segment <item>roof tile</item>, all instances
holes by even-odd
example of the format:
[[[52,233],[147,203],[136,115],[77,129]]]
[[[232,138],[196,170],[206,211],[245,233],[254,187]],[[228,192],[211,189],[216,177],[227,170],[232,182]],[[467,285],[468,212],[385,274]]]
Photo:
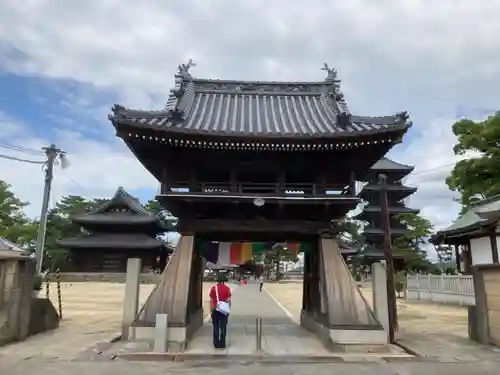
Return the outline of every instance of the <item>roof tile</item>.
[[[179,72],[175,77],[175,86],[172,90],[165,109],[161,111],[140,111],[128,109],[119,105],[114,106],[110,118],[115,125],[124,124],[140,128],[149,128],[163,131],[223,135],[314,137],[326,137],[388,131],[397,129],[406,130],[409,126],[407,113],[381,117],[364,117],[351,115],[341,92],[335,70],[330,69],[326,80],[322,82],[255,82],[193,79],[185,66],[181,66]]]

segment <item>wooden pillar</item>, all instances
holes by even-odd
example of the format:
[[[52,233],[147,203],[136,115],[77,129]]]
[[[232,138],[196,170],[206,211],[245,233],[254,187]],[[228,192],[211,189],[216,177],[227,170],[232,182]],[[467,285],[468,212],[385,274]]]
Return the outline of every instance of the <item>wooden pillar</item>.
[[[389,341],[391,344],[395,342],[395,331],[397,328],[397,314],[396,295],[394,285],[394,267],[392,249],[392,243],[390,222],[390,218],[388,210],[387,191],[387,176],[382,173],[379,177],[379,181],[381,188],[380,195],[381,217],[381,221],[384,234],[384,240],[383,247],[386,264],[387,280],[387,298],[389,313]]]
[[[305,252],[304,255],[303,278],[303,288],[302,305],[302,309],[303,311],[307,311],[309,307],[310,293],[309,288],[310,290],[310,252]]]
[[[493,226],[489,231],[490,237],[489,235],[490,240],[490,244],[492,256],[492,263],[499,263],[498,244],[497,244],[495,228]]]
[[[464,255],[464,273],[467,274],[471,274],[472,272],[472,258],[471,251],[470,240],[467,240],[466,244],[465,242],[464,244],[465,250]]]
[[[461,270],[461,257],[459,249],[459,245],[457,244],[455,244],[454,247],[455,252],[456,264],[457,272],[459,273],[463,272]]]

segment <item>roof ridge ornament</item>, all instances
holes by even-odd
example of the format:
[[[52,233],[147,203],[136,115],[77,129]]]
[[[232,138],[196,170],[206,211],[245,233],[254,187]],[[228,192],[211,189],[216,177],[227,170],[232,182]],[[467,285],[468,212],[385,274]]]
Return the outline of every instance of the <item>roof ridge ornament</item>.
[[[331,85],[326,91],[327,100],[333,105],[332,99],[336,105],[338,111],[336,111],[337,121],[340,126],[344,128],[351,124],[351,114],[348,108],[345,100],[344,95],[340,89],[340,80],[338,77],[338,72],[335,68],[330,68],[327,63],[324,63],[324,67],[320,69],[327,72],[328,74],[325,80],[325,82]]]
[[[197,65],[190,57],[187,64],[181,64],[178,66],[179,74],[184,78],[188,78],[186,77],[192,78],[190,73],[189,71],[191,67],[195,67]]]
[[[324,66],[320,69],[327,72],[327,76],[325,80],[328,81],[333,81],[337,80],[338,71],[334,68],[330,68],[328,64],[324,62]]]

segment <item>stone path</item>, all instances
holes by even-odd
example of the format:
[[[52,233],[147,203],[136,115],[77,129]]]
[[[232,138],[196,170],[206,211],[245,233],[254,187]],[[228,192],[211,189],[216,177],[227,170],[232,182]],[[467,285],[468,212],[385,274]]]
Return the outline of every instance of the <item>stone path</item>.
[[[256,354],[256,319],[261,317],[263,326],[262,350],[269,354],[275,354],[328,355],[329,353],[314,335],[304,330],[294,322],[287,313],[273,299],[267,291],[260,292],[257,284],[250,283],[246,285],[238,286],[233,290],[232,309],[228,326],[228,345],[227,354]],[[212,323],[207,321],[189,345],[187,354],[206,354],[215,352],[212,346]]]

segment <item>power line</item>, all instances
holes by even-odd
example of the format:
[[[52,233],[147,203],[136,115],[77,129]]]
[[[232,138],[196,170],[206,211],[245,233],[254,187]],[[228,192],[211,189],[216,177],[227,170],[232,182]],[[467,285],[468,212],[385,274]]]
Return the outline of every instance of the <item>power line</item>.
[[[28,159],[19,158],[3,154],[0,154],[0,158],[4,158],[4,159],[16,161],[25,163],[36,164],[45,164],[45,162],[43,161],[28,160]]]
[[[86,189],[85,189],[80,185],[68,174],[66,170],[61,168],[61,169],[63,172],[72,183],[79,188],[84,191],[86,191]]]
[[[43,155],[45,154],[41,151],[39,151],[31,149],[13,145],[4,142],[0,142],[0,147],[1,147],[12,150],[29,154],[36,155]]]
[[[439,166],[425,170],[414,173],[412,173],[407,177],[412,177],[416,175],[424,174],[442,169],[448,167],[456,165],[457,162],[452,162],[454,163],[450,163]]]

